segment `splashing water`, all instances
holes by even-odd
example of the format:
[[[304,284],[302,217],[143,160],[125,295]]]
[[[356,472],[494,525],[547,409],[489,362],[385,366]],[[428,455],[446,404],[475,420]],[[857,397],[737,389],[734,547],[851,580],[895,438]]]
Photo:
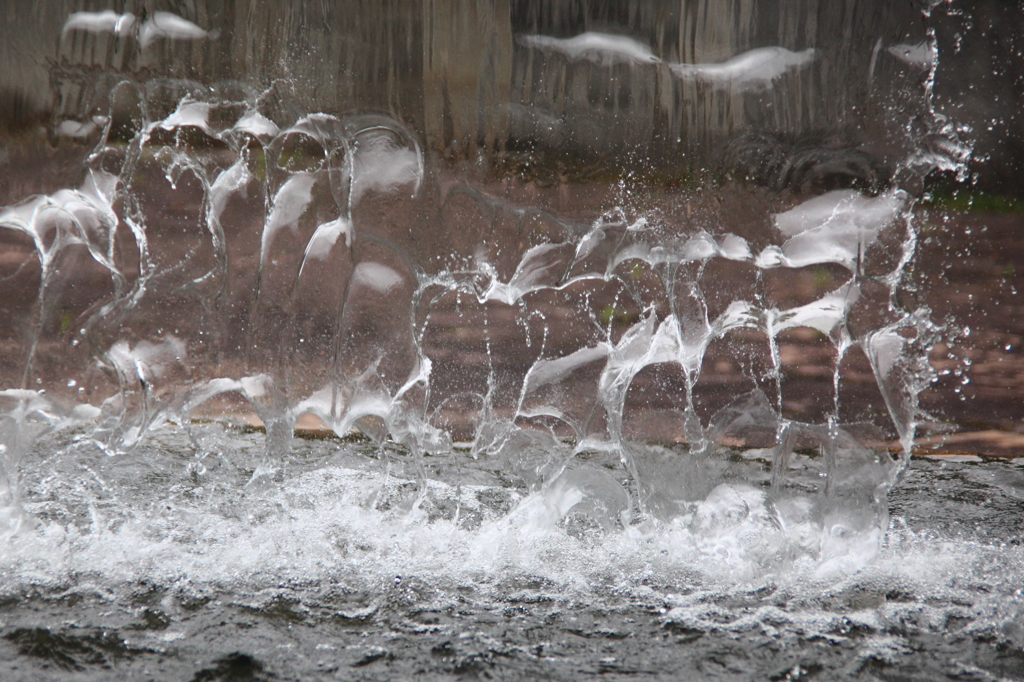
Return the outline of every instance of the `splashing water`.
[[[495,183],[469,181],[426,159],[416,135],[388,116],[309,114],[283,124],[274,91],[238,100],[218,88],[191,91],[169,108],[162,83],[122,81],[109,98],[136,112],[126,134],[116,134],[112,109],[78,187],[34,197],[0,212],[0,224],[25,236],[31,245],[13,276],[24,287],[37,280],[38,295],[19,309],[26,329],[20,385],[5,391],[3,490],[7,536],[21,526],[17,469],[36,438],[49,431],[89,423],[85,439],[113,457],[132,451],[152,428],[170,423],[196,434],[195,415],[240,417],[251,410],[266,427],[265,450],[248,485],[269,491],[297,420],[307,414],[341,437],[356,429],[380,444],[399,443],[417,463],[418,509],[429,486],[425,457],[488,460],[535,496],[515,513],[556,523],[580,514],[608,532],[652,523],[732,542],[736,523],[754,524],[770,549],[755,562],[768,567],[783,557],[807,556],[825,570],[856,569],[877,552],[887,524],[886,493],[905,469],[920,414],[916,397],[933,376],[926,356],[938,333],[926,309],[900,305],[904,274],[916,251],[914,200],[904,189],[836,189],[808,198],[763,200],[756,189],[739,189],[740,199],[768,212],[756,228],[709,216],[702,191],[683,191],[664,205],[640,209],[630,186],[620,185],[611,207],[590,218],[533,207]],[[817,54],[765,47],[716,65],[665,64],[634,39],[591,32],[566,40],[527,34],[520,44],[608,67],[620,60],[694,79],[770,88],[788,69],[803,69]],[[780,337],[793,332],[815,335],[827,346],[821,368],[833,376],[832,401],[811,424],[790,417]],[[867,358],[903,452],[893,460],[882,429],[841,420],[842,364],[852,350]],[[142,49],[155,39],[205,40],[208,32],[177,16],[159,12],[136,29]],[[709,349],[746,369],[729,396],[701,396]],[[134,35],[134,16],[78,12],[65,22],[62,38],[80,31]],[[796,302],[776,294],[809,270],[828,273]],[[209,449],[194,435],[198,469]]]
[[[141,604],[166,645],[189,610],[221,601],[292,622],[390,624],[453,609],[463,594],[474,617],[504,599],[580,599],[599,610],[620,600],[664,632],[730,637],[750,626],[844,641],[863,630],[856,661],[889,660],[905,645],[884,636],[883,619],[958,619],[1019,637],[1019,619],[964,587],[963,548],[932,548],[921,528],[890,529],[890,493],[907,476],[916,430],[926,418],[917,397],[936,377],[927,355],[945,333],[913,290],[922,179],[935,169],[965,174],[967,149],[931,101],[938,56],[934,33],[877,42],[866,65],[866,83],[902,73],[865,101],[880,110],[859,121],[876,145],[808,144],[793,133],[830,121],[832,99],[816,115],[804,89],[837,67],[829,46],[773,46],[676,54],[629,36],[590,30],[548,36],[539,22],[510,39],[512,91],[499,116],[481,103],[476,141],[457,131],[457,106],[441,105],[442,153],[434,121],[414,126],[393,113],[321,113],[301,106],[296,84],[145,78],[163,54],[213,44],[222,34],[168,12],[144,16],[108,11],[70,13],[60,33],[62,55],[83,40],[108,42],[120,74],[96,89],[99,111],[60,110],[49,134],[89,144],[78,182],[2,207],[7,364],[0,393],[0,529],[5,595],[43,594]],[[573,79],[613,83],[619,71],[684,103],[653,141],[677,140],[676,151],[634,148],[618,168],[602,152],[619,144],[597,109],[574,138]],[[129,643],[51,641],[20,627],[9,646],[45,648],[57,666],[73,650],[107,661],[131,654]],[[885,584],[896,578],[946,604],[910,614]],[[255,659],[223,659],[206,679],[260,667]],[[1019,499],[1019,475],[1008,469],[988,483]],[[587,178],[588,153],[615,169],[613,180]],[[641,167],[666,168],[673,153],[681,170],[666,184]],[[466,643],[441,645],[439,656],[470,660]],[[370,646],[351,665],[369,665],[386,656]],[[793,661],[785,680],[809,674],[806,661]],[[983,565],[991,549],[981,541],[969,561]],[[720,159],[721,172],[692,165],[700,157]],[[777,106],[772,129],[756,111]],[[946,577],[929,587],[916,569]]]
[[[772,238],[750,239],[715,227],[619,206],[585,223],[507,201],[462,182],[432,180],[415,137],[387,118],[309,115],[282,130],[244,102],[184,98],[168,116],[149,123],[123,145],[104,140],[90,156],[84,184],[4,209],[1,223],[32,238],[40,282],[21,385],[4,393],[9,402],[6,459],[9,530],[18,529],[16,469],[33,440],[46,431],[92,419],[89,440],[111,456],[131,451],[154,425],[170,422],[194,432],[190,415],[227,396],[241,396],[266,426],[266,450],[250,484],[271,478],[299,416],[310,413],[341,437],[354,430],[407,447],[415,459],[457,453],[453,443],[463,440],[470,459],[490,459],[542,498],[544,512],[555,522],[578,510],[606,529],[630,524],[633,517],[719,531],[718,515],[757,518],[824,566],[859,565],[876,552],[886,525],[885,494],[903,469],[918,417],[916,395],[930,379],[924,353],[936,334],[924,310],[905,310],[893,303],[915,244],[911,197],[898,189],[871,195],[836,189],[774,214]],[[67,388],[90,386],[96,401],[76,403],[76,391],[31,391],[48,322],[85,269],[64,264],[82,248],[111,281],[109,292],[86,309],[65,336],[94,366]],[[785,419],[780,334],[807,328],[831,343],[835,399],[819,425]],[[738,335],[767,349],[770,362],[731,403],[703,419],[696,395],[708,347]],[[901,460],[889,457],[882,432],[840,422],[840,365],[852,347],[867,356],[904,449]],[[839,285],[783,308],[765,290],[766,273],[835,265]],[[755,443],[767,448],[765,474],[732,463],[734,448]],[[584,463],[587,453],[608,454],[635,488],[633,499],[607,470]],[[720,264],[731,269],[728,294],[711,306],[704,289],[723,286],[705,273]],[[656,402],[663,436],[677,445],[652,445],[642,432]],[[258,240],[245,238],[256,231],[232,222],[262,223]],[[175,204],[193,212],[177,221],[169,216]],[[101,374],[117,388],[104,396]],[[749,484],[760,477],[771,481],[763,490]]]

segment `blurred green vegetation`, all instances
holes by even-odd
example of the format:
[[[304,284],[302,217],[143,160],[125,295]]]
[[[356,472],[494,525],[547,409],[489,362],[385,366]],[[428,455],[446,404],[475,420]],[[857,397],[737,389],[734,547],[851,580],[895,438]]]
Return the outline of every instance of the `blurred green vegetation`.
[[[629,325],[637,321],[637,317],[624,308],[611,304],[607,304],[600,312],[598,316],[600,323],[604,326],[612,325],[613,326],[624,326]]]
[[[963,212],[976,212],[1009,214],[1024,213],[1024,200],[1016,197],[967,189],[957,189],[951,190],[943,188],[930,191],[923,202],[925,206],[945,210]]]

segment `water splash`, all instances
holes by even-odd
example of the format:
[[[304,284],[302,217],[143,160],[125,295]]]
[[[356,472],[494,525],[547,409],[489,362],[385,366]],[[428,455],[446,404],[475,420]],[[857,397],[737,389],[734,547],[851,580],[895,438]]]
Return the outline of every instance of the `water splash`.
[[[912,154],[895,160],[891,183],[853,157],[821,147],[768,169],[790,192],[767,197],[754,183],[728,185],[758,217],[755,221],[716,220],[705,188],[680,191],[675,205],[651,205],[627,184],[597,212],[552,211],[501,179],[481,180],[426,152],[417,134],[387,115],[291,114],[279,83],[257,94],[236,86],[122,79],[109,90],[109,110],[74,127],[58,122],[54,130],[96,140],[79,185],[0,210],[0,226],[24,236],[31,246],[5,283],[37,291],[8,320],[25,331],[19,378],[5,393],[2,506],[8,535],[22,524],[16,471],[35,439],[51,429],[81,427],[80,439],[114,457],[133,452],[154,428],[173,423],[188,433],[202,460],[212,448],[197,417],[258,417],[267,435],[244,492],[249,497],[280,494],[279,464],[288,454],[296,424],[309,414],[342,439],[357,431],[384,448],[399,444],[409,455],[417,494],[405,510],[415,519],[438,480],[454,488],[455,507],[462,509],[462,468],[484,460],[526,489],[520,501],[494,528],[512,535],[575,524],[650,538],[655,530],[713,544],[766,570],[807,558],[823,573],[856,570],[878,552],[888,521],[886,494],[905,470],[921,414],[917,397],[934,375],[926,358],[939,333],[927,309],[903,303],[916,246],[915,182],[932,169],[962,169],[965,156],[951,125],[930,108],[936,49],[893,44],[886,54],[931,74],[923,98],[932,123],[905,132]],[[689,87],[726,86],[746,98],[817,67],[818,51],[763,47],[716,63],[667,61],[633,38],[588,32],[566,40],[533,33],[519,38],[522,47],[608,68],[662,69]],[[165,12],[146,20],[105,12],[70,16],[62,33],[109,33],[149,49],[159,41],[204,41],[214,34]],[[782,341],[797,332],[817,343],[833,388],[830,403],[812,423],[795,419]],[[869,362],[889,424],[846,423],[841,415],[844,359],[856,352]],[[707,396],[711,354],[748,369],[724,396]],[[818,191],[820,180],[871,177],[869,186]],[[728,151],[735,160],[782,141],[759,137]],[[428,461],[449,457],[456,471],[432,475]],[[798,285],[806,272],[821,280],[809,288]],[[898,457],[888,451],[892,433],[901,445]]]

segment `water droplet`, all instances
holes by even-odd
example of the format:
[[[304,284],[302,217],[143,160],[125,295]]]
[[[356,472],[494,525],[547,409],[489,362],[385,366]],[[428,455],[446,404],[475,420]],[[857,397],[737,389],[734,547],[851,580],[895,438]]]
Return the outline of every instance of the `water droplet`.
[[[76,380],[72,379],[69,379],[67,383],[67,387],[71,388],[75,387],[77,384]]]

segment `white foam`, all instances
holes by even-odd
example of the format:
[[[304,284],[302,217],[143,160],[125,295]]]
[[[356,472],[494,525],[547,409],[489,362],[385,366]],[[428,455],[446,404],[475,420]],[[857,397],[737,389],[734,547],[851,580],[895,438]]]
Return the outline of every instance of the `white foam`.
[[[164,11],[157,11],[143,23],[139,31],[139,44],[144,50],[158,39],[162,38],[174,41],[200,40],[208,37],[210,33],[192,22],[178,15]]]
[[[719,87],[731,87],[743,90],[768,89],[776,79],[790,71],[796,71],[810,64],[817,56],[817,51],[811,47],[797,53],[782,47],[764,47],[747,51],[721,63],[704,63],[692,64],[678,63],[670,64],[671,71],[682,79],[700,81]]]
[[[136,17],[131,13],[118,14],[111,10],[105,10],[98,12],[74,12],[69,15],[62,29],[62,34],[74,30],[79,30],[96,33],[107,32],[120,36],[124,36],[134,32],[136,24]]]
[[[647,45],[629,37],[590,31],[571,38],[558,38],[541,35],[525,35],[518,39],[525,46],[561,53],[573,60],[585,59],[605,65],[617,63],[633,63],[652,64],[660,61],[651,51]]]

